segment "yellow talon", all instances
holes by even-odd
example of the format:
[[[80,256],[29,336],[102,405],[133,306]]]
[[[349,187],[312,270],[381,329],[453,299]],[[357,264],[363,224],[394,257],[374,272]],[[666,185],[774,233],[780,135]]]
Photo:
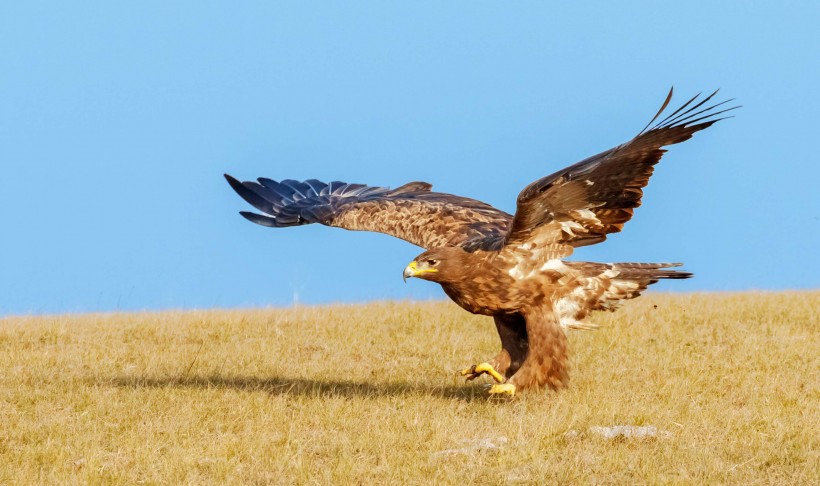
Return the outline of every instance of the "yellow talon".
[[[515,395],[516,388],[514,384],[508,383],[498,383],[500,384],[495,384],[490,388],[489,393],[491,395],[500,395],[505,394],[511,397]]]
[[[485,362],[475,366],[475,372],[479,373],[486,373],[490,374],[495,381],[499,383],[503,383],[505,381],[504,377],[495,370],[493,366]]]
[[[489,374],[496,382],[501,383],[504,381],[504,377],[495,370],[493,366],[486,362],[478,364],[462,370],[458,373],[462,376],[468,376],[467,380],[469,381],[476,378],[482,374],[485,373]]]

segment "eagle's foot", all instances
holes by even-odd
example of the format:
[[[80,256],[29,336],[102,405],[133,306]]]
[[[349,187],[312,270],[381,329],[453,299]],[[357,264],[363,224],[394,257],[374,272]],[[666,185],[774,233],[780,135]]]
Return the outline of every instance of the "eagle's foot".
[[[485,362],[483,363],[477,364],[462,370],[458,373],[462,376],[467,376],[466,381],[471,381],[485,373],[490,375],[497,383],[503,383],[505,380],[503,376],[495,370],[495,368],[489,363]]]
[[[491,386],[488,393],[493,396],[509,395],[507,396],[512,397],[515,395],[516,387],[513,383],[499,383]]]

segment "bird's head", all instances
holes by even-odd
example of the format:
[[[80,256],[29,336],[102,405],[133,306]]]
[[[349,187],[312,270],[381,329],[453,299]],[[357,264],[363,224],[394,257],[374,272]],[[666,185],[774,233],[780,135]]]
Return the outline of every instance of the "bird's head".
[[[405,282],[408,277],[415,277],[436,282],[443,283],[454,280],[461,275],[463,266],[461,263],[466,252],[460,247],[442,247],[427,251],[419,255],[404,269],[403,276]]]

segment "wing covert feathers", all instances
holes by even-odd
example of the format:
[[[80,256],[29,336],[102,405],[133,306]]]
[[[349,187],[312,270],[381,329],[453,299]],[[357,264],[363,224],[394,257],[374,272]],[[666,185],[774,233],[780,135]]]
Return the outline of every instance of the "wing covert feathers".
[[[739,107],[723,108],[731,100],[710,104],[717,91],[698,101],[700,95],[694,97],[668,116],[655,123],[670,103],[672,93],[671,89],[661,108],[645,129],[629,142],[593,156],[532,183],[519,194],[516,211],[511,229],[505,244],[519,246],[526,243],[556,245],[566,245],[566,257],[574,248],[604,241],[607,234],[620,231],[633,214],[634,208],[640,207],[643,190],[665,151],[663,147],[688,140],[695,132],[705,129],[723,118],[718,116]]]
[[[468,244],[480,246],[502,241],[509,228],[512,216],[480,201],[448,194],[432,192],[430,183],[412,182],[394,189],[335,181],[326,183],[313,179],[304,181],[288,180],[276,181],[266,178],[241,182],[226,173],[225,178],[234,190],[247,202],[265,215],[241,211],[242,216],[255,223],[271,227],[285,227],[316,223],[353,230],[373,231],[391,235],[425,248]]]

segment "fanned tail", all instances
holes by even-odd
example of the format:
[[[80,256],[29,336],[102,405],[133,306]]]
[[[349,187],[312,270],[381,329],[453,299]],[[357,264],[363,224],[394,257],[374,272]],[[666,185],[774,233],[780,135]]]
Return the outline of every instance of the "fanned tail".
[[[684,279],[692,277],[692,273],[671,268],[680,267],[682,263],[613,263],[609,264],[586,262],[564,262],[569,266],[585,270],[584,286],[577,289],[571,294],[559,300],[555,306],[563,327],[569,329],[594,329],[598,326],[585,320],[592,310],[605,311],[615,311],[624,301],[637,297],[651,285],[662,279]]]
[[[610,269],[605,272],[603,276],[610,276],[610,285],[603,293],[600,300],[600,310],[607,310],[612,311],[618,308],[624,301],[637,297],[651,285],[662,279],[685,279],[693,277],[693,273],[679,270],[671,270],[669,268],[680,267],[683,263],[614,263],[609,265]]]

